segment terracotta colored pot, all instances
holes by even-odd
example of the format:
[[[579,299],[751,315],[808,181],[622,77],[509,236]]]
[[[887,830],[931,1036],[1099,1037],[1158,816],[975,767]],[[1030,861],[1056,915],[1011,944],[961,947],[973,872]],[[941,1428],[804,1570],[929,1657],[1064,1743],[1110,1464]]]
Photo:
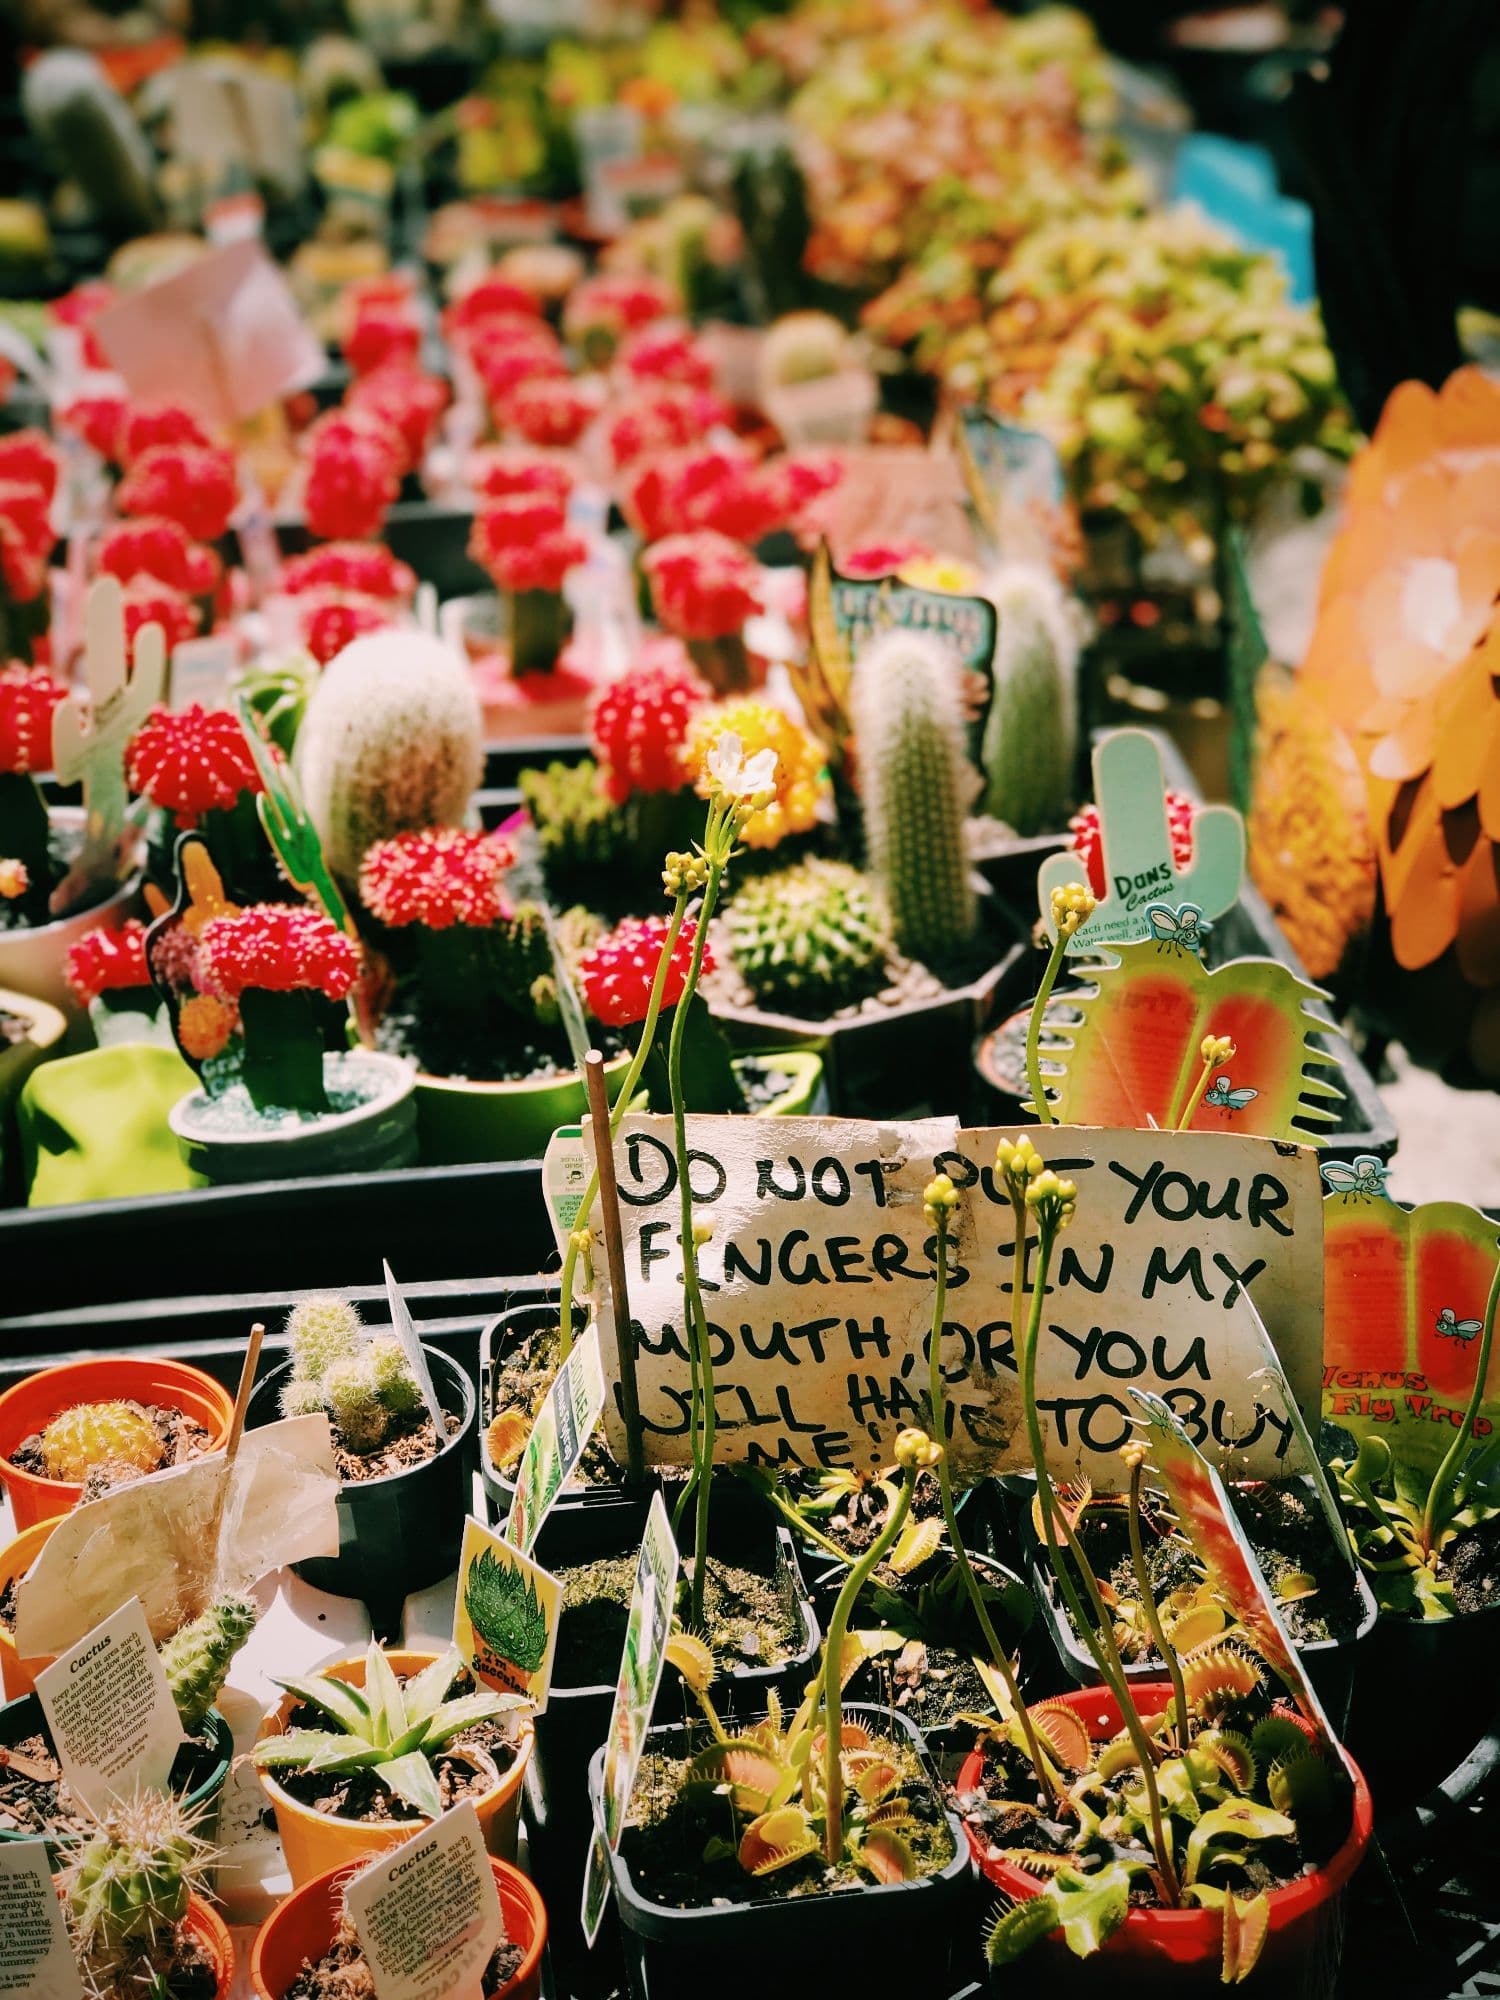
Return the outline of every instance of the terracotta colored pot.
[[[378,1824],[342,1818],[307,1807],[285,1792],[270,1771],[256,1773],[276,1815],[278,1831],[294,1888],[299,1888],[326,1873],[403,1843],[419,1830],[422,1822],[409,1820]],[[533,1729],[527,1720],[514,1760],[496,1788],[474,1801],[488,1851],[500,1859],[514,1863],[521,1788],[533,1746]],[[390,1650],[386,1655],[397,1677],[412,1678],[439,1657],[437,1653]],[[263,1719],[256,1740],[284,1731],[299,1700],[289,1692]],[[364,1686],[365,1662],[363,1655],[336,1662],[319,1671],[358,1687]]]
[[[234,1982],[235,1970],[235,1955],[233,1942],[227,1926],[215,1910],[206,1902],[195,1895],[191,1898],[184,1924],[190,1935],[208,1952],[214,1963],[216,1978],[216,2000],[227,2000]]]
[[[35,1674],[49,1664],[54,1656],[49,1655],[23,1659],[18,1654],[13,1632],[0,1625],[0,1675],[6,1701],[14,1700],[35,1690]],[[25,1576],[54,1528],[58,1517],[52,1517],[23,1530],[0,1554],[0,1594],[13,1582]]]
[[[261,1926],[252,1948],[249,1973],[257,2000],[281,2000],[307,1960],[315,1963],[329,1948],[338,1920],[345,1886],[358,1869],[346,1866],[329,1870],[296,1888]],[[507,1861],[492,1859],[506,1936],[526,1953],[517,1974],[493,1995],[493,2000],[537,2000],[541,1990],[541,1964],[547,1937],[547,1918],[543,1902],[529,1879]]]
[[[1134,1909],[1091,1961],[1077,1958],[1057,1931],[1037,1943],[1023,1962],[1028,1979],[1054,1999],[1078,1991],[1146,1992],[1169,1996],[1212,1993],[1221,1990],[1222,1920],[1218,1911]],[[1344,1929],[1343,1891],[1364,1858],[1373,1827],[1372,1799],[1362,1775],[1355,1771],[1352,1826],[1345,1843],[1324,1866],[1269,1894],[1270,1931],[1256,1968],[1239,1990],[1279,1994],[1281,2000],[1324,2000],[1335,1985]],[[1018,1903],[1039,1893],[1041,1884],[1025,1871],[989,1854],[987,1842],[965,1821],[971,1850],[984,1876]],[[1119,1705],[1107,1690],[1097,1687],[1056,1697],[1084,1719],[1095,1742],[1111,1740],[1123,1727]],[[1132,1696],[1143,1717],[1161,1713],[1173,1696],[1166,1677],[1134,1686]],[[960,1796],[979,1788],[983,1756],[977,1749],[963,1762],[956,1784]]]
[[[78,1404],[114,1400],[134,1401],[178,1409],[208,1430],[213,1450],[226,1443],[233,1410],[233,1397],[209,1375],[186,1364],[143,1356],[108,1355],[63,1363],[36,1373],[0,1395],[0,1478],[10,1498],[17,1530],[69,1513],[81,1497],[82,1484],[39,1477],[10,1464],[8,1456],[24,1439],[44,1429],[55,1416]]]

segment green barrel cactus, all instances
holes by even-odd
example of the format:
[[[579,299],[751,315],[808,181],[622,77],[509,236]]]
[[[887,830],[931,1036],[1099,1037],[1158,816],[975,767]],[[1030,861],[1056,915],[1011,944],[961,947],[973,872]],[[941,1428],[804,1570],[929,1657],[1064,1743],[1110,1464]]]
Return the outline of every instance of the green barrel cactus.
[[[885,983],[892,938],[889,914],[878,885],[849,863],[815,857],[745,880],[736,891],[725,918],[735,964],[759,1005],[801,1013],[827,1013],[879,989]]]
[[[146,1790],[111,1804],[101,1816],[97,1830],[82,1843],[61,1879],[66,1917],[87,1991],[104,1997],[167,1991],[165,1976],[178,1956],[177,1935],[194,1893],[205,1894],[211,1851],[196,1830],[199,1815],[174,1794]]]
[[[1077,673],[1081,638],[1076,614],[1056,577],[1040,565],[1018,564],[1003,567],[988,587],[1000,613],[994,692],[983,738],[984,810],[1026,837],[1064,825],[1071,799],[1077,740]]]

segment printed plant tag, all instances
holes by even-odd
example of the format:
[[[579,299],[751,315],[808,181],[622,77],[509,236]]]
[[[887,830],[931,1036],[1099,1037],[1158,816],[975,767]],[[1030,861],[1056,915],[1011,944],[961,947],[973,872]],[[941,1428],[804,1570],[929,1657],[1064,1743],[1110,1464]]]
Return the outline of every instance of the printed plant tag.
[[[350,1882],[345,1893],[350,1917],[369,1966],[378,2000],[443,2000],[443,1995],[478,1995],[486,1966],[505,1935],[498,1890],[475,1807],[468,1800],[380,1859]]]
[[[130,1795],[137,1787],[164,1789],[184,1736],[179,1715],[139,1597],[134,1597],[36,1676],[36,1689],[69,1788],[98,1813],[113,1798]]]
[[[70,1944],[59,1897],[53,1882],[47,1843],[41,1838],[0,1842],[0,1996],[18,1996],[18,2000],[83,2000],[84,1985]]]
[[[603,1764],[603,1826],[610,1848],[618,1849],[664,1666],[672,1620],[680,1556],[661,1494],[652,1497],[633,1585],[624,1646]]]
[[[172,651],[169,676],[169,706],[178,712],[196,703],[209,710],[222,708],[229,681],[237,666],[237,654],[234,640],[230,635],[215,634],[180,642]]]
[[[388,1263],[383,1261],[383,1271],[393,1331],[400,1342],[421,1391],[441,1449],[447,1437],[446,1419],[434,1385],[427,1359],[407,1306]]]
[[[590,1844],[582,1900],[582,1929],[590,1949],[596,1942],[608,1903],[612,1885],[612,1873],[609,1848],[601,1831],[596,1828]]]
[[[547,1705],[565,1588],[562,1582],[472,1516],[468,1518],[461,1550],[455,1606],[454,1642],[474,1676],[500,1692],[525,1696],[540,1714]]]
[[[530,1554],[544,1519],[578,1463],[604,1407],[606,1395],[597,1324],[590,1324],[561,1366],[536,1417],[517,1470],[514,1499],[505,1537],[523,1553]]]
[[[543,1158],[543,1183],[560,1255],[566,1251],[568,1234],[580,1224],[582,1200],[589,1178],[589,1168],[579,1124],[556,1128],[549,1140]]]

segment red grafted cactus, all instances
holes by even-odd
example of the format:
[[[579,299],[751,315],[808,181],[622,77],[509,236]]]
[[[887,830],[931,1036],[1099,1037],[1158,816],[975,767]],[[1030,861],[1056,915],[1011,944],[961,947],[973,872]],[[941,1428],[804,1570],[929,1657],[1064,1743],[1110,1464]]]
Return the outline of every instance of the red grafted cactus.
[[[229,711],[207,711],[198,703],[176,713],[158,706],[131,742],[126,753],[126,777],[133,792],[146,796],[154,805],[173,814],[179,827],[194,826],[205,812],[231,809],[244,792],[257,793],[264,788],[237,717]]]
[[[152,985],[146,957],[146,926],[137,919],[128,919],[119,929],[111,931],[101,927],[87,933],[69,947],[66,970],[69,987],[81,1004],[87,1006],[106,991],[134,990]]]
[[[242,909],[237,915],[214,918],[204,927],[200,941],[200,972],[206,986],[226,1000],[240,999],[247,991],[273,992],[316,991],[331,1001],[345,1000],[359,973],[359,956],[351,939],[326,916],[305,906],[261,904]]]
[[[489,834],[447,827],[436,827],[402,834],[375,843],[366,853],[360,869],[359,887],[362,903],[380,922],[393,927],[416,925],[433,931],[459,925],[485,929],[510,913],[503,882],[515,855],[509,844]]]
[[[583,954],[579,962],[579,977],[588,1009],[602,1025],[618,1027],[636,1024],[646,1017],[651,990],[669,933],[667,919],[653,915],[643,920],[627,919]],[[676,1004],[685,989],[696,933],[694,921],[684,921],[672,951],[661,1002],[665,1008]],[[702,971],[713,970],[712,947],[705,946]]]
[[[591,716],[592,743],[607,793],[618,804],[637,793],[672,792],[688,782],[682,755],[693,713],[710,698],[710,690],[691,667],[681,648],[673,640],[644,647],[642,662],[602,692]]]

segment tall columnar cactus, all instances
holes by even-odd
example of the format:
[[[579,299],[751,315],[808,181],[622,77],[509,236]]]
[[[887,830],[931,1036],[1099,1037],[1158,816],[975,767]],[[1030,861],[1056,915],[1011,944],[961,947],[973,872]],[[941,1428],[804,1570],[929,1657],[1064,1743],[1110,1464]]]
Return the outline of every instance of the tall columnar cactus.
[[[785,868],[747,879],[736,891],[726,918],[736,967],[759,1003],[804,1012],[833,1009],[858,999],[884,984],[891,939],[890,919],[880,890],[865,874],[848,863],[812,856]]]
[[[974,776],[966,760],[959,665],[937,639],[922,633],[894,629],[867,645],[854,665],[850,699],[869,864],[884,887],[899,946],[914,957],[939,961],[964,948],[977,926],[977,906],[965,853],[964,821]]]
[[[453,650],[428,634],[394,630],[359,637],[330,663],[312,697],[297,740],[295,766],[307,807],[334,875],[350,884],[357,878],[361,860],[372,842],[409,830],[462,823],[482,769],[481,710],[466,664]]]
[[[81,1845],[62,1879],[67,1919],[87,1988],[99,1995],[110,1996],[153,1992],[176,1957],[176,1931],[188,1912],[191,1894],[204,1892],[211,1851],[196,1831],[198,1814],[173,1794],[144,1791],[111,1805],[101,1817],[98,1829]]]
[[[1004,565],[987,587],[1000,612],[994,693],[983,739],[984,809],[1025,837],[1063,826],[1070,802],[1077,737],[1077,671],[1081,637],[1076,612],[1053,574],[1036,563]]]
[[[190,1735],[197,1735],[222,1690],[234,1658],[256,1624],[260,1609],[252,1599],[230,1596],[217,1601],[182,1628],[160,1648],[160,1656],[183,1728]]]

